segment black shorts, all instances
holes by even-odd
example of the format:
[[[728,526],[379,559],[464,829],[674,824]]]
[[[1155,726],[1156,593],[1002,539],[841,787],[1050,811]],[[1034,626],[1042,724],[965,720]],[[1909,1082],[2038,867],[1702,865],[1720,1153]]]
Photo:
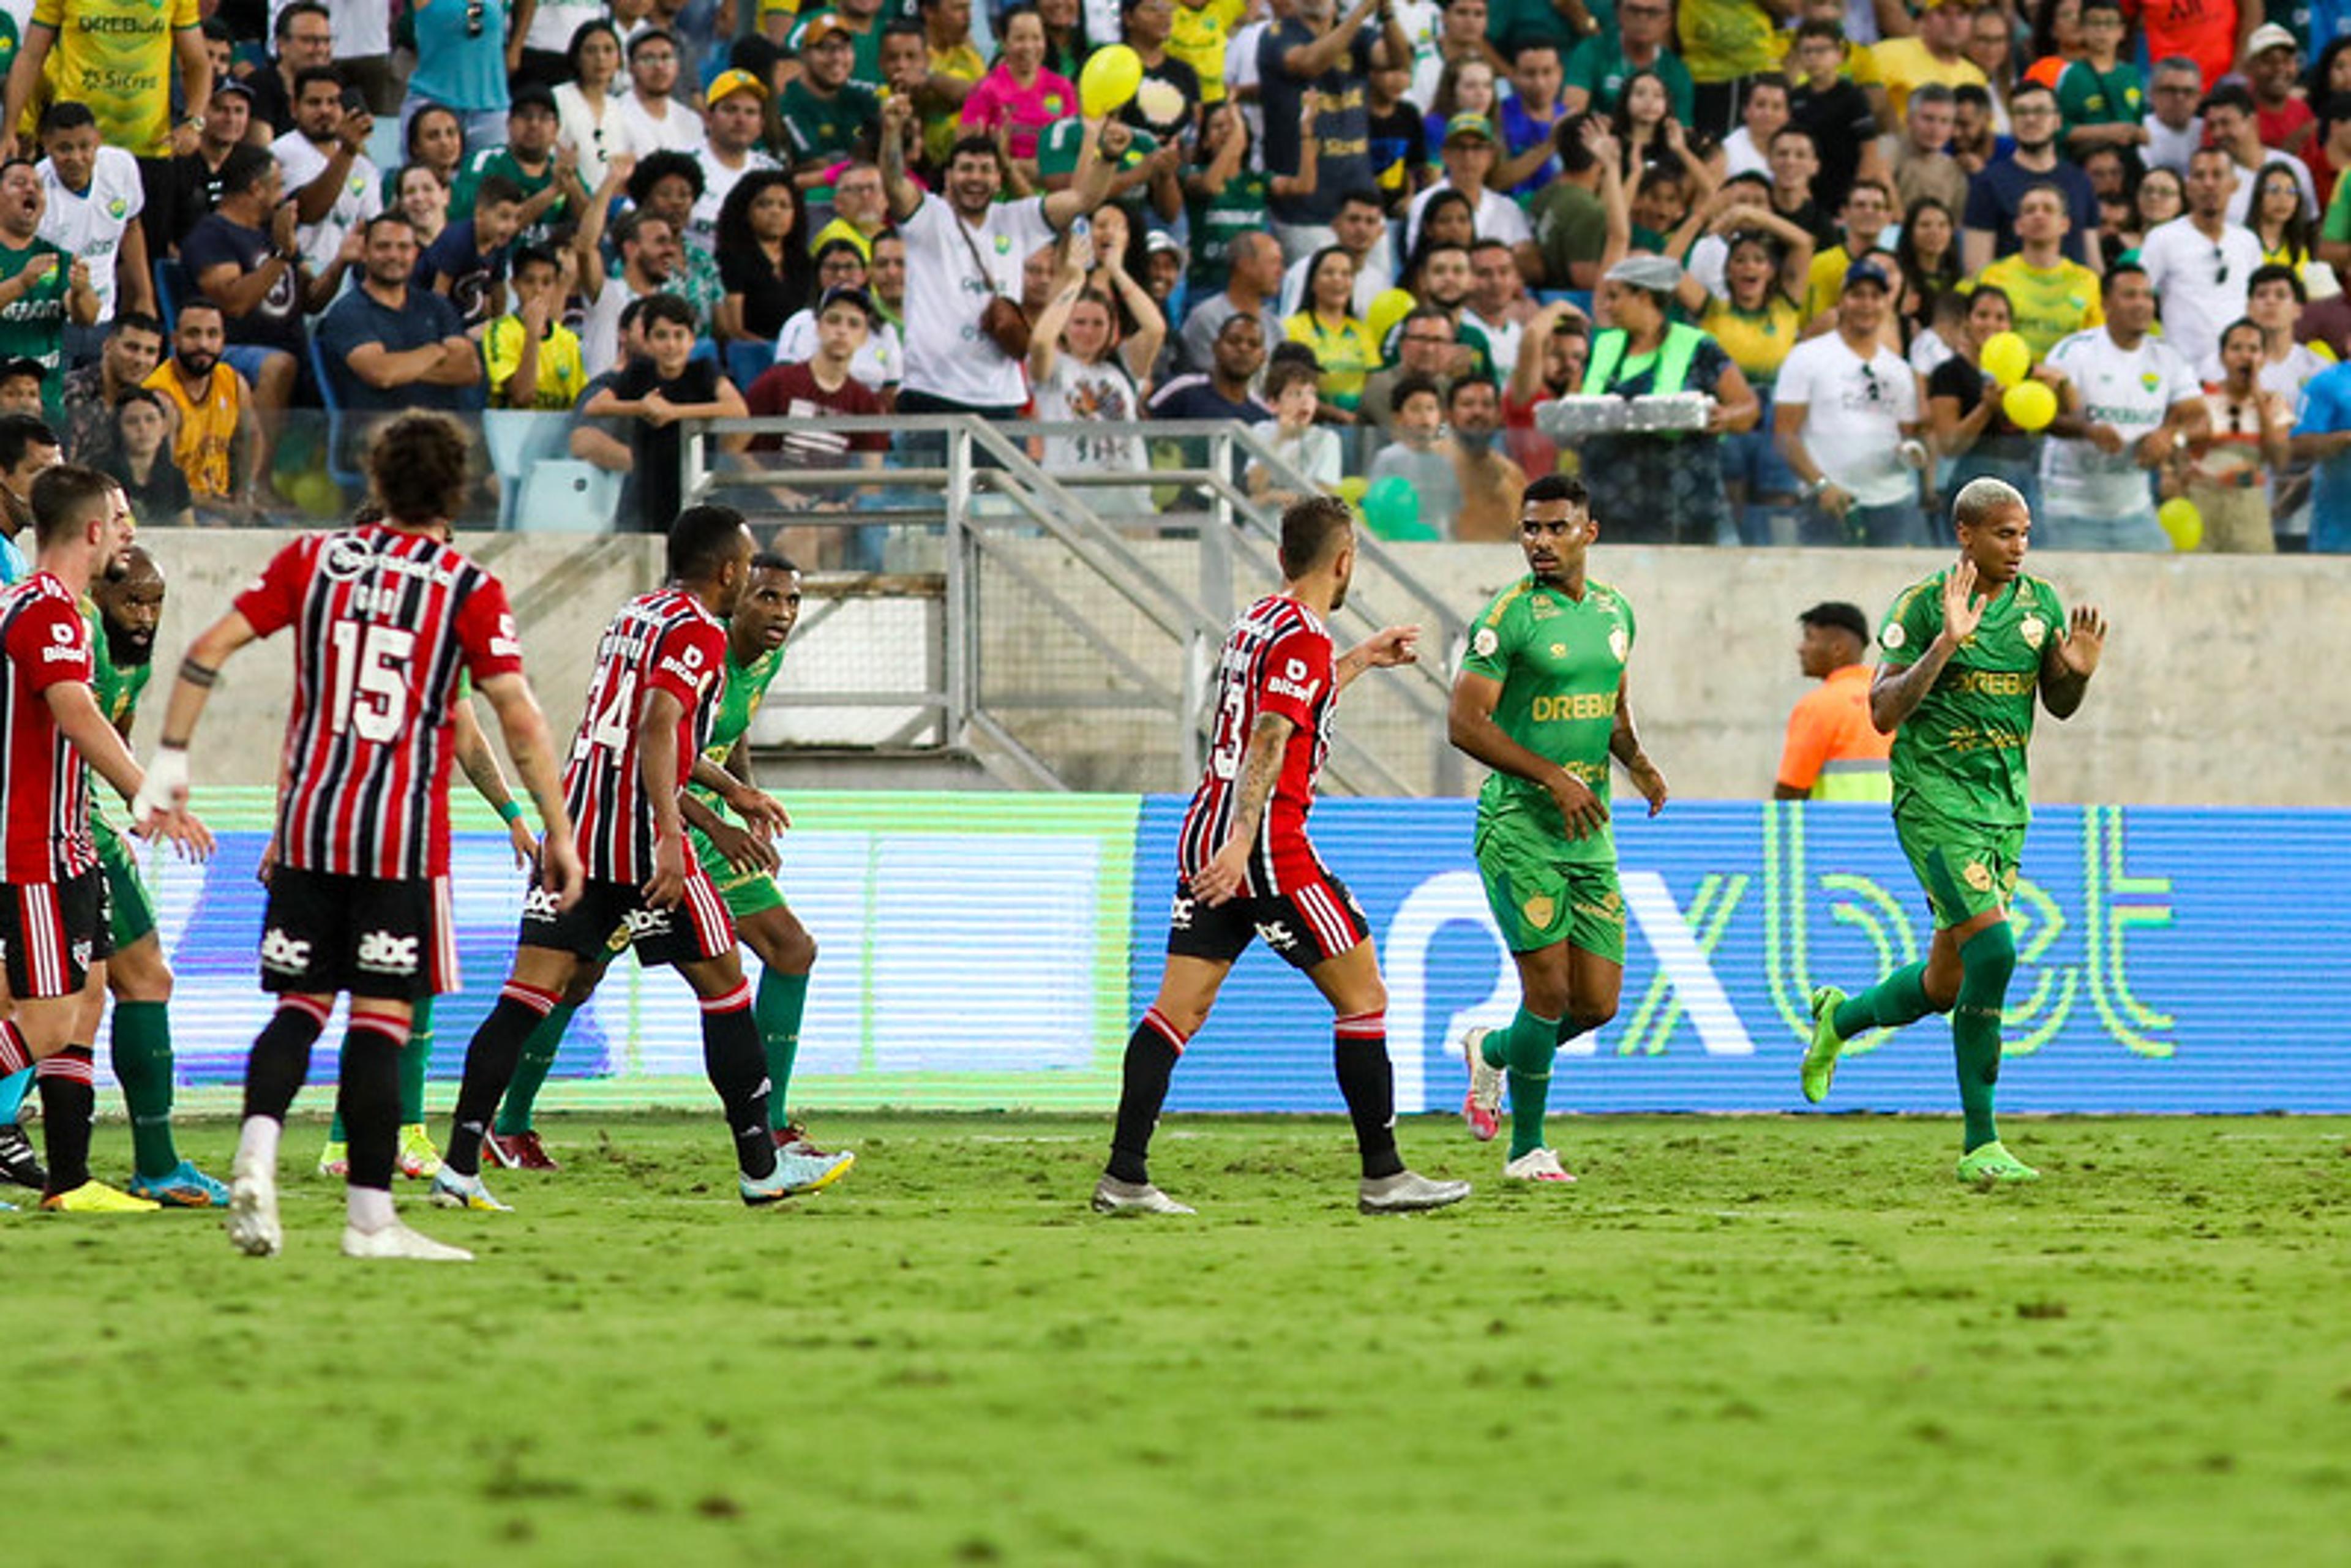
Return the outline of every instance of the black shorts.
[[[262,990],[272,993],[329,995],[344,991],[356,997],[413,1001],[455,988],[458,970],[446,878],[387,879],[321,873],[279,866],[270,878],[260,954]]]
[[[95,868],[63,882],[23,884],[0,888],[0,950],[5,950],[5,967],[9,995],[26,1001],[77,996],[86,985],[90,966],[110,957],[113,950],[105,873]]]
[[[1187,878],[1179,878],[1171,911],[1167,954],[1224,963],[1234,962],[1254,939],[1261,936],[1280,957],[1302,972],[1352,950],[1370,936],[1368,922],[1353,894],[1336,876],[1318,865],[1315,873],[1277,895],[1243,895],[1214,908],[1192,894]]]
[[[724,902],[707,874],[696,866],[688,874],[684,894],[676,904],[664,910],[649,906],[637,885],[610,881],[588,880],[580,899],[568,910],[559,911],[535,878],[525,899],[517,945],[565,952],[585,960],[604,962],[611,942],[623,933],[643,965],[675,966],[716,957],[736,950],[736,931]]]

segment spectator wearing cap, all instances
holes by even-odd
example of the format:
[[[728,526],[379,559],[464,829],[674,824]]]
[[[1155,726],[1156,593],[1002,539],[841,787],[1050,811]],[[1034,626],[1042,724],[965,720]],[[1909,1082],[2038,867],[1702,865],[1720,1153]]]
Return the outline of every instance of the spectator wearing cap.
[[[298,75],[304,69],[333,65],[335,55],[334,30],[329,7],[319,0],[295,0],[277,11],[272,26],[275,55],[244,79],[252,98],[246,134],[256,146],[266,149],[278,136],[294,130]],[[225,78],[215,77],[214,91]]]
[[[72,100],[57,100],[45,110],[40,122],[44,157],[37,169],[45,188],[45,209],[39,233],[66,254],[88,261],[99,303],[99,322],[112,321],[122,309],[152,315],[154,308],[152,280],[141,217],[144,192],[138,162],[128,152],[101,145],[96,120],[88,106]],[[78,365],[95,361],[102,339],[98,327],[69,329],[66,338],[68,361]]]
[[[512,0],[466,0],[465,4],[421,5],[410,8],[417,58],[400,112],[402,128],[423,105],[437,104],[454,110],[461,116],[465,147],[474,151],[495,146],[506,139],[509,73],[518,60],[522,43],[520,35],[508,41]]]
[[[641,160],[661,151],[691,154],[699,151],[705,131],[699,117],[674,96],[680,75],[681,50],[675,35],[662,26],[648,26],[627,39],[626,53],[631,83],[628,96],[622,99],[619,107],[629,146]]]
[[[1869,51],[1887,96],[1889,112],[1897,118],[1905,114],[1910,91],[1931,81],[1954,89],[1962,85],[1987,86],[1983,72],[1965,52],[1972,25],[1970,0],[1928,0],[1913,37],[1884,38]]]
[[[2301,65],[2298,41],[2291,30],[2275,23],[2264,23],[2249,35],[2242,54],[2244,74],[2255,105],[2257,130],[2263,146],[2297,153],[2316,131],[2314,108],[2299,93]]]
[[[1048,128],[1079,112],[1078,90],[1069,79],[1044,68],[1045,35],[1042,21],[1032,10],[1021,10],[1007,16],[998,62],[964,99],[958,120],[965,135],[983,135],[995,139],[1008,159],[1035,183],[1040,141]]]
[[[2300,158],[2265,145],[2260,132],[2253,98],[2242,86],[2229,81],[2211,91],[2201,108],[2210,146],[2227,150],[2231,162],[2234,183],[2227,200],[2226,215],[2231,223],[2246,224],[2262,170],[2273,164],[2290,171],[2301,190],[2305,214],[2320,210],[2315,184],[2308,165]],[[2189,174],[2192,183],[2194,172],[2192,159]]]
[[[1711,400],[1704,430],[1668,433],[1609,433],[1584,436],[1580,444],[1592,509],[1613,538],[1625,542],[1711,545],[1733,532],[1722,471],[1720,436],[1752,429],[1761,414],[1761,402],[1730,356],[1711,335],[1669,318],[1683,280],[1682,268],[1669,258],[1637,255],[1616,264],[1605,277],[1598,301],[1608,326],[1593,335],[1581,391],[1585,394],[1629,398],[1702,392]]]
[[[1286,332],[1275,306],[1284,271],[1281,247],[1270,235],[1254,231],[1238,235],[1230,246],[1228,276],[1225,288],[1193,304],[1181,329],[1178,361],[1186,370],[1207,370],[1213,357],[1213,346],[1226,321],[1234,315],[1249,314],[1259,319],[1266,345],[1285,340]]]
[[[220,195],[220,171],[232,150],[246,143],[252,96],[249,87],[233,78],[222,78],[214,88],[195,150],[173,160],[169,185],[169,199],[149,203],[143,214],[150,256],[166,256],[175,251],[197,224],[216,207]]]
[[[1774,388],[1775,434],[1782,456],[1801,482],[1809,486],[1816,512],[1806,542],[1924,547],[1930,542],[1917,498],[1917,472],[1927,456],[1917,437],[1924,425],[1917,375],[1904,358],[1881,340],[1891,293],[1887,270],[1876,260],[1863,259],[1848,267],[1832,330],[1799,344],[1782,363]]]
[[[1482,114],[1455,114],[1447,122],[1440,156],[1446,176],[1414,197],[1406,214],[1405,243],[1408,255],[1418,242],[1421,215],[1438,193],[1457,190],[1471,204],[1473,231],[1479,239],[1499,240],[1510,246],[1525,276],[1542,277],[1542,261],[1525,214],[1510,197],[1489,185],[1499,152],[1491,124]]]
[[[383,209],[381,172],[363,152],[373,121],[363,107],[347,112],[342,75],[332,66],[305,68],[296,77],[292,127],[270,145],[298,212],[297,244],[306,267],[316,275],[331,266],[348,235]]]
[[[689,241],[710,251],[715,246],[720,214],[728,194],[747,174],[759,171],[778,171],[783,166],[761,146],[768,96],[767,87],[750,71],[728,68],[713,78],[705,94],[705,140],[698,157],[704,174],[704,189],[695,201],[686,229]]]
[[[2086,243],[2099,233],[2099,213],[2095,187],[2083,169],[2059,155],[2060,116],[2054,93],[2036,81],[2019,83],[2010,100],[2016,146],[1971,177],[1962,224],[1962,270],[1976,275],[1998,256],[2009,255],[2020,247],[2014,224],[2023,193],[2036,184],[2054,183],[2065,194],[2071,225],[2062,246],[2065,258],[2099,269],[2103,259],[2096,245]]]
[[[1264,124],[1263,166],[1270,178],[1306,173],[1304,145],[1310,138],[1315,145],[1310,183],[1301,190],[1274,179],[1269,204],[1274,233],[1288,261],[1298,260],[1333,242],[1332,225],[1343,193],[1374,183],[1364,79],[1373,67],[1375,43],[1391,62],[1411,58],[1411,44],[1385,0],[1358,0],[1341,16],[1337,0],[1301,0],[1292,15],[1268,28],[1258,44],[1259,91]]]
[[[855,36],[838,14],[820,13],[803,22],[796,40],[802,70],[784,89],[779,103],[780,119],[797,172],[796,178],[804,188],[824,183],[831,165],[855,154],[880,131],[881,100],[873,89],[852,79]]]
[[[885,316],[870,286],[872,270],[851,243],[838,240],[828,243],[816,256],[818,287],[826,293],[845,289],[862,294],[874,306],[874,320],[861,336],[849,371],[888,406],[893,402],[903,373],[904,352],[901,329]],[[783,322],[776,337],[774,361],[779,365],[807,361],[817,352],[820,323],[817,307],[802,307]]]
[[[1869,698],[1872,673],[1865,661],[1871,643],[1866,614],[1852,603],[1826,601],[1802,612],[1797,653],[1801,673],[1820,685],[1797,701],[1790,714],[1772,799],[1881,803],[1892,799],[1888,763],[1892,736],[1880,733],[1872,719]]]
[[[451,211],[461,214],[473,209],[476,185],[493,174],[512,182],[524,196],[520,235],[524,243],[545,244],[558,228],[575,223],[589,201],[589,191],[580,179],[578,153],[559,146],[561,122],[552,91],[540,83],[528,80],[516,89],[507,117],[507,144],[475,152],[466,159],[453,184]]]
[[[1695,120],[1695,86],[1688,69],[1667,44],[1672,30],[1671,0],[1622,0],[1617,8],[1615,31],[1600,30],[1583,37],[1567,61],[1562,101],[1570,112],[1595,111],[1611,115],[1616,110],[1625,83],[1639,71],[1656,72],[1667,89],[1673,118],[1687,126]]]

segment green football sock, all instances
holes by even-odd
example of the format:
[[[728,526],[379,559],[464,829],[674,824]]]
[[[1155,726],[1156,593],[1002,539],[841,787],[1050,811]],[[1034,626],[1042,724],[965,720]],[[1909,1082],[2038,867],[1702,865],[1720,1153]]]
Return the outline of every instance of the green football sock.
[[[1938,1010],[1928,998],[1924,986],[1925,962],[1917,962],[1891,972],[1874,986],[1847,998],[1835,1010],[1832,1023],[1840,1040],[1849,1040],[1872,1028],[1898,1028]]]
[[[413,1007],[409,1039],[401,1050],[399,1061],[401,1124],[404,1127],[424,1123],[424,1087],[434,1042],[432,999],[426,997]]]
[[[1549,1083],[1561,1020],[1538,1017],[1521,1005],[1508,1033],[1505,1051],[1511,1114],[1511,1138],[1508,1158],[1514,1160],[1543,1145],[1543,1129]]]
[[[130,1114],[137,1174],[155,1179],[170,1174],[180,1163],[170,1124],[173,1099],[173,1061],[166,1004],[159,1002],[117,1002],[111,1030],[111,1064]]]
[[[2004,919],[1985,928],[1961,946],[1962,977],[1951,1020],[1964,1125],[1963,1153],[1998,1139],[1993,1096],[2002,1053],[2001,1032],[2005,993],[2017,959],[2011,928]]]
[[[526,1040],[496,1120],[495,1130],[498,1135],[513,1135],[531,1131],[534,1103],[557,1058],[564,1034],[579,1005],[566,1003],[554,1007]]]
[[[755,997],[754,1014],[763,1040],[769,1084],[768,1109],[771,1130],[782,1131],[789,1123],[787,1106],[788,1090],[796,1057],[810,977],[808,974],[787,974],[765,968]]]

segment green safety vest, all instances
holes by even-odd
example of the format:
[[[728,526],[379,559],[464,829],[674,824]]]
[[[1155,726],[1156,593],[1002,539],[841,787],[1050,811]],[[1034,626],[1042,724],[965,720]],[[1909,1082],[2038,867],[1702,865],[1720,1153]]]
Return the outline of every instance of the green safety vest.
[[[1891,802],[1891,780],[1888,762],[1884,759],[1834,759],[1824,762],[1808,798],[1814,800],[1850,802]]]
[[[1683,392],[1691,362],[1699,345],[1707,340],[1705,332],[1683,323],[1668,323],[1657,354],[1657,367],[1652,391],[1655,395],[1671,395]],[[1605,329],[1594,336],[1582,391],[1588,396],[1607,392],[1622,362],[1630,338],[1623,329]]]

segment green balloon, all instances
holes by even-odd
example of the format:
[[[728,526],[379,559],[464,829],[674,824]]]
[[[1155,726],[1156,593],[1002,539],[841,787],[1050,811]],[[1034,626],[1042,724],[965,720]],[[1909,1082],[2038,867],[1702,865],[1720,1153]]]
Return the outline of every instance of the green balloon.
[[[1437,532],[1421,521],[1418,496],[1406,479],[1397,475],[1388,475],[1371,484],[1364,496],[1363,508],[1366,524],[1374,535],[1384,540],[1435,539]]]

